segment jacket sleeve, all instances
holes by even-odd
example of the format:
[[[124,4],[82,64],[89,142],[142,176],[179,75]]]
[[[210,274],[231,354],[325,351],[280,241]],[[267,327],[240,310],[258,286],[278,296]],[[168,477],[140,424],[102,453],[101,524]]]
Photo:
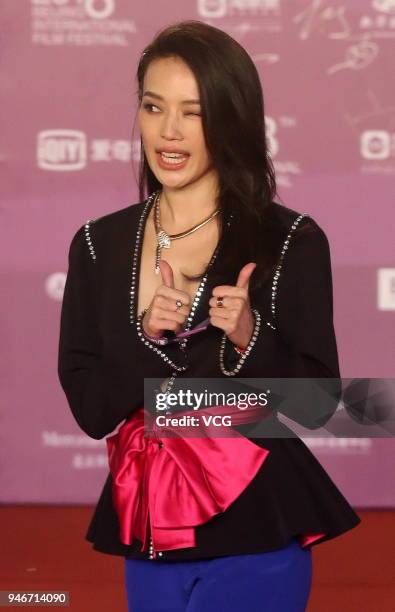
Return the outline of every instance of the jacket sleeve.
[[[275,324],[269,326],[258,295],[251,299],[251,306],[257,309],[261,317],[261,324],[255,342],[237,374],[241,377],[268,378],[333,378],[333,381],[326,381],[325,388],[330,401],[318,405],[312,401],[279,411],[306,427],[313,429],[324,425],[336,409],[341,393],[341,387],[337,347],[333,321],[333,295],[331,265],[329,244],[325,233],[313,219],[309,218],[307,231],[291,238],[272,297],[271,309],[274,316],[268,321]],[[227,340],[224,361],[227,369],[231,370],[241,358]]]
[[[116,426],[139,406],[143,400],[138,397],[140,387],[134,384],[131,364],[117,358],[116,352],[103,351],[97,316],[97,299],[98,295],[97,268],[98,264],[89,249],[83,225],[75,234],[70,245],[68,259],[68,268],[61,311],[58,359],[58,376],[73,415],[82,430],[89,436],[95,439],[100,439],[114,430]]]

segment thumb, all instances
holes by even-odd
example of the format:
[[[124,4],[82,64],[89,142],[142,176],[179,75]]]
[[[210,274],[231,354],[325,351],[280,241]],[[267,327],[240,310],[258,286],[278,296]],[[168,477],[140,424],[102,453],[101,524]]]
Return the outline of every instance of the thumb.
[[[247,264],[240,270],[236,284],[237,287],[240,287],[248,289],[249,285],[250,278],[256,266],[256,263],[252,262],[251,262]]]
[[[159,263],[160,270],[162,278],[163,284],[168,287],[174,288],[174,278],[173,271],[169,263],[165,260],[160,260]]]

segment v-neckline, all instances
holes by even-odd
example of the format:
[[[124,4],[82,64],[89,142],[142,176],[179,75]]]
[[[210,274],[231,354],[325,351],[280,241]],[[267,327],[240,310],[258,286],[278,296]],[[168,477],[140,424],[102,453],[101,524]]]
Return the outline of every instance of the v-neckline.
[[[148,198],[140,215],[137,232],[133,258],[132,279],[132,286],[130,292],[130,322],[132,323],[136,321],[138,317],[138,301],[140,285],[141,263],[143,243],[147,221],[156,197],[158,191],[154,191]],[[193,298],[190,312],[182,331],[187,331],[191,326],[194,321],[196,313],[200,313],[204,300],[206,287],[210,272],[220,249],[223,236],[218,242],[212,255],[205,274],[200,283],[195,293]],[[224,226],[225,229],[230,224],[230,220]]]

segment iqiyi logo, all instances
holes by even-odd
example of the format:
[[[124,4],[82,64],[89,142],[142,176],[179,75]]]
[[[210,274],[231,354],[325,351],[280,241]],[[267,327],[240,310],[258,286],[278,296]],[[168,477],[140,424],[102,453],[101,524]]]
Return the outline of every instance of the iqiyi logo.
[[[46,130],[39,133],[37,141],[37,155],[39,168],[51,171],[73,171],[85,168],[87,155],[87,145],[85,133],[76,130],[58,129],[56,130]]]
[[[115,9],[115,0],[31,0],[32,4],[36,6],[45,6],[60,7],[69,5],[73,5],[83,6],[87,15],[88,16],[95,19],[103,19],[112,15]]]

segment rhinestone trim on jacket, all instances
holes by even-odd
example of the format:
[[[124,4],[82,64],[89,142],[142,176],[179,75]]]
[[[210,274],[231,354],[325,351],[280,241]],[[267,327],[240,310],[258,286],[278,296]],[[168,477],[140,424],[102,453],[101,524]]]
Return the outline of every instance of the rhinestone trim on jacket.
[[[221,341],[219,358],[220,362],[220,367],[223,374],[227,376],[233,376],[237,374],[243,365],[247,357],[251,351],[255,343],[258,336],[261,323],[261,316],[258,310],[252,307],[252,311],[255,316],[255,324],[252,336],[245,350],[239,359],[235,367],[231,370],[226,370],[224,363],[224,352],[227,339],[226,333],[223,334]]]
[[[91,239],[90,230],[90,224],[92,223],[92,219],[88,219],[85,224],[84,227],[85,236],[91,256],[92,259],[95,263],[96,259],[96,255],[93,244]]]
[[[261,324],[261,316],[257,309],[251,308],[255,315],[255,325],[253,333],[249,343],[245,350],[232,370],[227,370],[224,361],[224,354],[227,336],[224,332],[221,342],[219,360],[222,373],[227,376],[235,376],[241,369],[247,357],[250,353],[255,343],[259,333]],[[274,322],[276,315],[276,301],[278,281],[280,275],[284,257],[289,245],[292,234],[301,220],[306,216],[308,216],[308,213],[301,213],[294,221],[288,234],[283,244],[279,259],[279,262],[276,266],[271,289],[271,310],[273,322],[265,321],[265,322],[271,329],[276,330],[277,328]]]
[[[280,256],[280,260],[276,267],[274,277],[273,276],[272,289],[271,310],[273,321],[274,321],[276,317],[276,301],[278,280],[280,276],[282,266],[284,257],[289,245],[292,234],[301,220],[306,216],[308,216],[308,213],[301,213],[294,221],[288,234],[283,244],[282,250]],[[274,326],[273,329],[277,329],[275,325]]]
[[[143,227],[150,204],[157,194],[157,192],[153,192],[149,197],[141,214],[139,222],[134,251],[132,273],[132,283],[130,291],[130,323],[136,322],[136,330],[139,338],[146,346],[156,353],[177,372],[181,372],[186,370],[188,366],[175,364],[156,344],[149,341],[145,336],[142,330],[141,323],[142,316],[137,313],[136,293],[136,280],[138,264],[137,264],[140,251],[140,244]],[[191,309],[184,327],[182,331],[187,331],[191,326],[207,280],[208,272],[212,265],[216,257],[219,250],[219,243],[212,256],[205,274],[200,283],[193,299]],[[181,350],[184,351],[187,344],[188,338],[184,338],[179,344]],[[173,385],[175,374],[174,372],[168,384]],[[169,392],[169,387],[167,387],[165,394]],[[230,225],[230,220],[227,224]]]

